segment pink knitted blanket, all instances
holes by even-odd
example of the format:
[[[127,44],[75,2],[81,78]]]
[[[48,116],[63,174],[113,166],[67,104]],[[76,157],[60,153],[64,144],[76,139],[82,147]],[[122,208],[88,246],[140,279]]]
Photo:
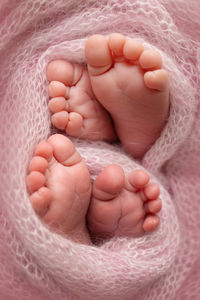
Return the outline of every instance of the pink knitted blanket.
[[[200,146],[200,111],[198,107],[199,93],[200,53],[200,6],[197,0],[47,0],[0,0],[0,7],[0,238],[0,300],[91,300],[95,299],[112,300],[199,300],[200,290]],[[94,176],[107,164],[112,162],[121,164],[126,171],[143,166],[161,186],[161,196],[163,203],[160,226],[157,231],[137,239],[123,238],[114,238],[98,247],[77,244],[48,230],[39,220],[32,209],[26,189],[25,181],[27,167],[37,143],[51,134],[50,117],[47,105],[48,99],[45,72],[47,63],[52,59],[61,58],[84,63],[84,44],[87,37],[95,33],[108,34],[113,32],[119,32],[130,37],[140,39],[145,47],[155,47],[162,55],[165,67],[170,75],[170,94],[171,108],[168,122],[160,137],[149,151],[141,162],[137,162],[124,154],[120,148],[99,142],[91,143],[76,140],[76,144]]]

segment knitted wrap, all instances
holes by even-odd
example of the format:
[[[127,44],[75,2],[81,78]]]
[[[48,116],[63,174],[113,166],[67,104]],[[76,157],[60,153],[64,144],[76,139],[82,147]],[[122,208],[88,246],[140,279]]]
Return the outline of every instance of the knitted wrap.
[[[0,300],[101,300],[190,300],[199,300],[200,290],[200,211],[199,204],[200,186],[199,182],[200,158],[200,113],[198,107],[199,95],[198,90],[200,67],[200,6],[197,0],[83,0],[19,0],[15,1],[0,0],[0,170]],[[123,152],[119,146],[107,144],[103,142],[91,142],[73,139],[94,177],[107,165],[111,163],[121,164],[126,173],[138,168],[144,168],[151,174],[152,182],[160,183],[163,208],[160,214],[161,224],[155,232],[139,238],[115,237],[99,246],[89,246],[76,243],[67,238],[52,232],[38,219],[31,206],[25,183],[27,168],[37,143],[51,135],[50,114],[47,107],[48,97],[45,70],[49,61],[59,58],[85,64],[84,45],[88,36],[97,33],[108,35],[113,32],[118,32],[141,41],[145,48],[154,48],[162,54],[164,68],[169,72],[170,84],[170,113],[168,121],[160,137],[146,154],[142,161],[135,161]]]

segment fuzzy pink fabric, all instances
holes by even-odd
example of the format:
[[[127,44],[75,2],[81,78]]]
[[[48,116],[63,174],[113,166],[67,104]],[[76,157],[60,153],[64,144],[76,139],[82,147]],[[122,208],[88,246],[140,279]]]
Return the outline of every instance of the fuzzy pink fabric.
[[[200,47],[200,6],[197,0],[83,0],[19,0],[15,1],[0,0],[0,180],[0,300],[88,300],[92,299],[139,300],[199,300],[200,290],[200,173],[200,120],[199,97]],[[113,162],[121,164],[127,172],[142,165],[153,175],[152,180],[160,183],[163,208],[161,215],[161,225],[157,231],[138,239],[114,238],[99,247],[80,245],[49,231],[40,221],[32,210],[26,189],[25,180],[28,165],[36,144],[50,135],[51,130],[47,105],[47,83],[45,77],[45,69],[48,62],[56,57],[84,63],[84,44],[87,37],[95,33],[109,34],[113,32],[119,32],[142,41],[146,47],[153,47],[161,53],[165,67],[170,73],[171,109],[168,122],[160,137],[145,156],[142,162],[135,162],[119,148],[102,143],[89,143],[79,140],[75,142],[94,176],[106,165]]]

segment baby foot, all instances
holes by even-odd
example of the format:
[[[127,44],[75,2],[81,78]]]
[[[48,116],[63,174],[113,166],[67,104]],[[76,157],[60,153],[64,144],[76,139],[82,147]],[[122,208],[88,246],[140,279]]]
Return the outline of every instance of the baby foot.
[[[86,43],[85,52],[92,88],[96,97],[99,101],[112,116],[117,134],[124,147],[129,153],[135,157],[142,157],[159,136],[168,116],[169,104],[169,98],[168,75],[166,71],[162,69],[162,61],[160,55],[153,50],[144,50],[143,46],[138,41],[126,39],[123,35],[115,33],[110,35],[108,39],[101,35],[95,35],[89,38]]]
[[[52,98],[49,103],[49,108],[53,114],[51,119],[54,126],[59,129],[65,130],[67,134],[75,137],[86,138],[92,140],[107,140],[111,141],[116,138],[110,117],[103,107],[97,101],[92,90],[90,81],[87,69],[80,65],[71,63],[64,60],[55,60],[48,64],[46,73],[48,81],[50,81],[49,88],[49,96]]]
[[[142,235],[145,232],[153,232],[158,226],[160,221],[158,216],[156,215],[161,209],[162,204],[159,198],[160,190],[158,185],[153,183],[149,183],[150,179],[147,173],[142,170],[135,170],[126,177],[122,168],[117,165],[110,165],[101,172],[93,184],[92,198],[87,216],[88,224],[90,230],[92,234],[98,237],[127,236],[134,237]]]
[[[27,177],[27,186],[30,193],[30,200],[35,211],[42,220],[57,232],[66,234],[74,240],[85,243],[90,243],[90,239],[88,233],[85,222],[85,218],[89,203],[91,192],[91,187],[89,171],[73,144],[67,137],[59,134],[55,134],[46,141],[42,141],[36,148],[35,153],[29,165],[29,174]]]

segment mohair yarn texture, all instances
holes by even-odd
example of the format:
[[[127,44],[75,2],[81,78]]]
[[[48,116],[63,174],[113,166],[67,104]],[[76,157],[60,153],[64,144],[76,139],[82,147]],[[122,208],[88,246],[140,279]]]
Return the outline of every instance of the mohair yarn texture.
[[[90,300],[95,299],[114,300],[199,300],[200,290],[200,122],[199,97],[200,43],[200,4],[198,0],[104,0],[100,1],[88,0],[19,0],[15,1],[0,0],[0,170],[0,300]],[[107,164],[118,163],[128,172],[133,169],[142,167],[152,174],[152,181],[160,182],[163,207],[160,215],[161,221],[159,229],[140,238],[114,238],[99,246],[81,245],[48,230],[36,216],[30,204],[25,182],[27,167],[37,143],[51,135],[50,115],[47,107],[48,99],[45,71],[49,60],[60,58],[85,64],[84,45],[88,36],[97,33],[108,35],[113,32],[119,32],[129,37],[140,40],[146,48],[154,48],[162,54],[164,68],[169,71],[171,105],[169,119],[160,137],[140,162],[134,160],[127,155],[117,146],[99,142],[88,142],[76,139],[75,142],[94,176]]]

